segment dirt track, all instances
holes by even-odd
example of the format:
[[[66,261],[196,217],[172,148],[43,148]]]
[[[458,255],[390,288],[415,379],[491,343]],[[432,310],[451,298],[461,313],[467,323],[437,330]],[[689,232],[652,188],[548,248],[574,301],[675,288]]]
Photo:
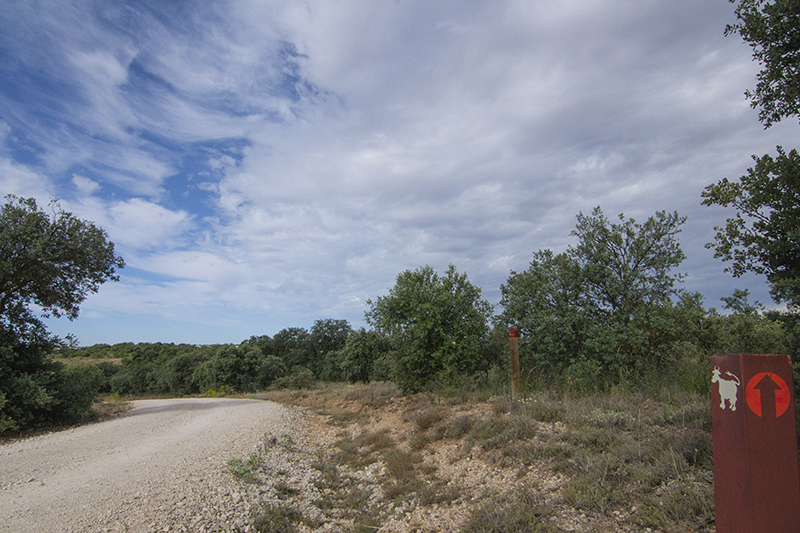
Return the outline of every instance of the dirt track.
[[[0,447],[0,532],[54,532],[223,531],[233,529],[249,529],[229,506],[239,502],[236,485],[225,464],[232,458],[244,458],[254,452],[265,435],[291,434],[292,419],[290,411],[274,403],[256,400],[206,399],[143,400],[134,402],[132,411],[117,419],[41,436]]]

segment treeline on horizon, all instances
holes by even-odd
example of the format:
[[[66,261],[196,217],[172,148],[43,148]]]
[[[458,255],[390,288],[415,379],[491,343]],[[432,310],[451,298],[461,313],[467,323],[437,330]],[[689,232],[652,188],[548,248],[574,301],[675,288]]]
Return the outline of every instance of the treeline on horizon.
[[[516,326],[520,333],[520,361],[528,388],[557,387],[573,390],[607,390],[613,387],[678,387],[688,392],[707,393],[710,380],[709,358],[716,353],[796,353],[800,342],[800,314],[765,310],[759,302],[750,302],[748,291],[736,290],[722,300],[726,315],[704,307],[702,294],[681,288],[683,276],[676,271],[685,258],[677,238],[686,219],[677,213],[657,212],[642,223],[621,214],[612,222],[598,207],[590,214],[579,213],[572,235],[577,242],[559,255],[548,249],[535,251],[527,271],[512,272],[501,288],[500,313],[453,264],[441,275],[429,266],[401,272],[387,295],[367,300],[366,321],[371,328],[354,330],[346,320],[318,319],[310,329],[292,327],[271,336],[253,336],[238,345],[203,346],[163,344],[124,344],[77,349],[61,355],[121,359],[121,365],[103,363],[72,370],[98,391],[127,395],[182,395],[223,391],[250,392],[272,388],[310,388],[318,381],[393,381],[405,392],[486,386],[503,392],[510,366],[507,327]],[[797,309],[793,300],[788,309]]]
[[[497,394],[509,393],[510,356],[507,326],[495,323],[477,345],[468,367],[452,372],[437,372],[417,384],[402,375],[400,356],[408,344],[374,330],[353,329],[346,320],[318,319],[309,330],[299,327],[285,328],[273,336],[253,336],[238,344],[203,345],[164,343],[138,343],[98,344],[87,347],[58,349],[52,356],[64,360],[81,358],[85,362],[72,368],[100,393],[126,395],[183,395],[241,393],[278,389],[310,389],[320,382],[348,382],[395,381],[408,391],[491,388]],[[707,393],[710,381],[709,357],[718,353],[789,353],[796,357],[800,343],[800,316],[780,311],[766,311],[757,303],[749,303],[747,291],[738,291],[723,300],[724,315],[714,308],[705,309],[698,294],[688,295],[663,307],[655,322],[662,326],[661,331],[629,331],[650,341],[649,351],[634,348],[616,366],[590,355],[588,346],[565,361],[558,362],[551,351],[543,351],[537,335],[524,335],[520,339],[520,354],[525,391],[545,387],[590,391],[602,390],[621,385],[629,387],[678,387],[688,392]],[[567,330],[557,343],[569,343]]]
[[[345,319],[318,319],[309,330],[291,326],[271,336],[253,336],[236,345],[115,344],[73,349],[41,336],[7,343],[4,348],[7,382],[0,391],[0,433],[92,419],[91,405],[101,393],[129,396],[245,393],[279,388],[308,389],[320,382],[392,381],[405,393],[432,391],[442,393],[481,391],[493,397],[510,393],[509,325],[518,327],[524,392],[546,387],[575,392],[645,389],[656,393],[667,390],[706,394],[710,385],[710,357],[717,353],[797,353],[800,345],[800,300],[788,300],[788,312],[766,311],[761,304],[749,301],[748,291],[736,290],[723,300],[724,313],[704,306],[702,295],[681,288],[683,275],[677,272],[685,257],[677,238],[686,219],[677,213],[658,212],[641,222],[621,215],[610,221],[598,206],[591,214],[578,213],[574,231],[575,243],[559,254],[547,249],[535,251],[527,270],[510,273],[496,307],[482,297],[482,291],[452,264],[443,274],[427,266],[399,273],[389,293],[366,302],[365,320],[369,328],[353,329]]]
[[[375,340],[374,351],[385,350],[387,346],[375,332],[354,331],[346,320],[325,319],[316,321],[310,331],[299,327],[286,328],[274,335],[253,336],[238,344],[203,345],[163,343],[137,343],[99,344],[89,347],[60,349],[54,355],[61,358],[115,359],[121,363],[104,361],[91,365],[97,368],[86,371],[96,375],[100,382],[100,392],[128,395],[155,394],[182,395],[212,392],[254,392],[272,387],[309,388],[318,380],[329,381],[376,379],[388,379],[387,375],[364,376],[356,370],[352,353],[370,347]]]

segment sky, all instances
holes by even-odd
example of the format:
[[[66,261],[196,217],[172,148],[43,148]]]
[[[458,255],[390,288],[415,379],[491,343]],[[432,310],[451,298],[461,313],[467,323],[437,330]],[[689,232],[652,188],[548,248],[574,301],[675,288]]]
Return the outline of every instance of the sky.
[[[531,1],[399,0],[387,1],[163,0],[6,0],[0,14],[0,191],[47,202],[56,197],[68,211],[105,229],[126,263],[118,282],[108,282],[85,300],[75,321],[49,319],[48,326],[57,335],[76,334],[81,345],[124,342],[233,343],[290,327],[310,328],[318,319],[346,319],[354,328],[363,327],[367,301],[387,294],[400,272],[429,265],[441,273],[452,263],[495,305],[511,271],[525,271],[537,249],[567,250],[578,212],[588,214],[598,205],[611,220],[621,213],[642,222],[659,210],[676,211],[688,218],[679,239],[685,253],[683,289],[702,292],[707,307],[721,307],[720,298],[748,288],[752,299],[771,304],[764,277],[733,278],[705,246],[733,210],[701,206],[703,188],[724,178],[738,179],[753,162],[750,156],[771,153],[797,137],[797,124],[789,120],[765,130],[744,95],[760,68],[739,36],[724,36],[725,25],[734,22],[734,5],[726,0],[587,0]]]

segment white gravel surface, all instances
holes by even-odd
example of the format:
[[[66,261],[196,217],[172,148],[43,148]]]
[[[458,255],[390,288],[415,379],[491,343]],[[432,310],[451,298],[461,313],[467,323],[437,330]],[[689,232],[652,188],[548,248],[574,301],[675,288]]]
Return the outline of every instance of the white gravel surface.
[[[257,503],[257,496],[241,492],[241,483],[228,472],[227,464],[230,459],[245,459],[267,441],[277,436],[288,435],[300,444],[304,440],[293,412],[277,404],[260,400],[201,398],[196,399],[144,400],[133,402],[133,409],[117,419],[41,436],[0,446],[0,531],[19,533],[125,532],[214,531],[250,531],[250,512]]]

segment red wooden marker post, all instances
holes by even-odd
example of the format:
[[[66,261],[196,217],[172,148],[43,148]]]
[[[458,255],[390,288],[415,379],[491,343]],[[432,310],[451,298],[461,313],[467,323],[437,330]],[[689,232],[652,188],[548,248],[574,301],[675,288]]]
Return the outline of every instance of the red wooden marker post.
[[[788,355],[727,354],[712,357],[711,368],[712,425],[716,519],[716,532],[721,533],[800,532],[800,484],[791,359]]]
[[[513,325],[509,330],[509,334],[511,350],[512,383],[512,399],[519,399],[521,394],[520,389],[520,371],[518,345],[518,335],[519,337],[518,329]]]

